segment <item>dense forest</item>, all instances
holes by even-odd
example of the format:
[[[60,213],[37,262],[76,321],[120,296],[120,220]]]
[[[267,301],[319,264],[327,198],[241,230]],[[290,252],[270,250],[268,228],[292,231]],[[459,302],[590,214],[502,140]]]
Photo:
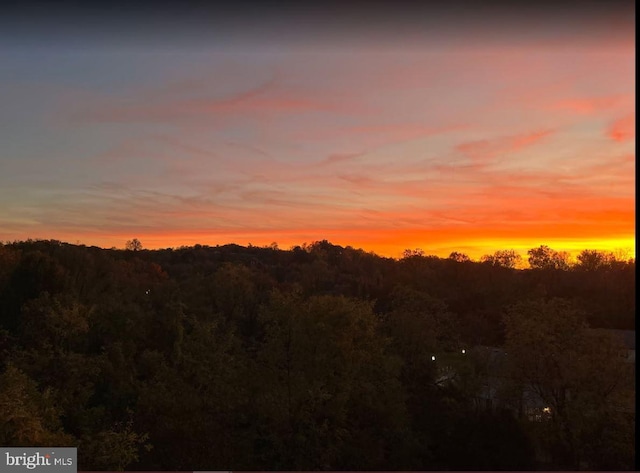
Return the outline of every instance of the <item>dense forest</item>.
[[[321,241],[281,251],[278,247],[200,246],[150,251],[133,239],[125,249],[106,249],[48,241],[0,243],[0,446],[78,446],[79,470],[375,470],[634,469],[635,367],[621,356],[625,346],[606,329],[635,330],[635,260],[621,260],[601,252],[584,250],[571,265],[566,255],[543,246],[528,251],[529,269],[515,269],[517,254],[505,249],[476,262],[458,252],[445,259],[410,250],[397,260]],[[485,355],[490,348],[503,355],[497,404],[482,397],[495,364]],[[522,406],[522,392],[527,387],[545,402],[540,414],[532,417]]]

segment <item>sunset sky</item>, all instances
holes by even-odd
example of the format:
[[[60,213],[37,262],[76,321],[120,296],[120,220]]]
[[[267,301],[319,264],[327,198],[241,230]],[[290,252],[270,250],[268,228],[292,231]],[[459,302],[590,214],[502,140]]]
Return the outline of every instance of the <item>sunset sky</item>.
[[[235,243],[261,246],[276,242],[282,248],[323,239],[398,258],[404,248],[422,248],[426,253],[446,256],[455,249],[476,258],[499,249],[525,250],[542,244],[575,253],[584,248],[635,251],[635,33],[632,2],[584,2],[565,7],[475,10],[446,8],[391,12],[388,6],[374,10],[291,11],[179,10],[106,13],[96,10],[50,17],[45,11],[17,11],[0,21],[0,240],[55,239],[105,247],[123,247],[126,240],[136,237],[148,248]]]

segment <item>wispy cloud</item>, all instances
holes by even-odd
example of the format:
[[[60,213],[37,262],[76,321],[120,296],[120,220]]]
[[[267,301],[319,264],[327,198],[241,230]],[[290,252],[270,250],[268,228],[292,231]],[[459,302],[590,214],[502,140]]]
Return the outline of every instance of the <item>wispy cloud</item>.
[[[565,99],[559,100],[548,105],[549,110],[562,111],[567,111],[582,115],[591,115],[617,109],[628,106],[631,103],[633,103],[633,96],[629,94],[614,95],[595,97],[589,97]]]
[[[342,111],[350,109],[348,104],[325,97],[318,98],[303,91],[298,92],[279,86],[274,79],[220,98],[200,94],[197,98],[183,97],[158,97],[154,94],[155,100],[147,101],[145,97],[133,97],[126,99],[121,97],[98,99],[82,107],[77,107],[70,119],[84,123],[91,122],[138,123],[179,122],[185,120],[200,120],[210,118],[222,122],[231,117],[259,117],[325,111]]]
[[[455,149],[468,157],[472,162],[480,164],[486,164],[500,157],[504,157],[510,153],[515,153],[542,140],[555,132],[551,130],[543,130],[525,134],[501,137],[490,140],[481,140],[465,142],[458,145]]]
[[[619,142],[623,142],[631,140],[635,138],[635,115],[629,115],[614,121],[610,126],[607,131],[607,135],[613,140]]]
[[[30,66],[30,71],[42,71],[43,79],[30,75],[31,86],[3,88],[1,118],[11,129],[1,131],[0,226],[11,235],[57,237],[105,242],[141,237],[149,245],[273,241],[298,243],[324,237],[343,244],[365,245],[390,254],[403,247],[432,245],[465,247],[499,239],[603,238],[635,234],[633,49],[573,50],[559,37],[557,48],[530,42],[520,48],[509,45],[432,45],[407,51],[380,51],[372,47],[307,52],[199,53],[193,56],[146,55],[143,68],[124,52],[110,62],[129,66],[111,72],[102,63],[103,57],[65,55],[65,67]],[[14,61],[11,67],[25,69],[24,64]]]
[[[330,165],[342,163],[351,161],[360,157],[367,153],[363,151],[364,152],[342,153],[334,153],[330,155],[319,163],[320,166],[326,165]]]

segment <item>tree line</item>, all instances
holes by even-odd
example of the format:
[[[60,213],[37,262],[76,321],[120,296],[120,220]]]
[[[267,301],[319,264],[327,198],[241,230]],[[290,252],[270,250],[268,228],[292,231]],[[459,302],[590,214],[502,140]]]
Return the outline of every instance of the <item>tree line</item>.
[[[52,241],[28,241],[0,244],[0,445],[77,446],[81,470],[187,470],[297,470],[630,469],[634,467],[634,415],[629,406],[635,395],[632,367],[619,356],[624,347],[603,329],[635,329],[635,260],[619,260],[602,252],[584,251],[575,265],[563,265],[564,255],[544,246],[529,251],[530,269],[516,270],[503,251],[475,263],[459,252],[442,259],[414,249],[397,260],[323,241],[282,250],[277,247],[201,246],[149,251],[133,239],[125,250],[95,248]],[[509,354],[500,409],[488,408],[480,402],[489,364],[475,347],[498,347]],[[529,419],[518,405],[523,386],[529,386],[546,404],[549,416],[542,422]]]

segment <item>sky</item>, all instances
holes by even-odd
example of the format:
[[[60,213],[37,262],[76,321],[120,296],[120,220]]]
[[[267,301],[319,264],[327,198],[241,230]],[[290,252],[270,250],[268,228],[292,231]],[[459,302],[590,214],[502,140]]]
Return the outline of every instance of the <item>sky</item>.
[[[407,247],[443,257],[456,250],[475,258],[502,249],[526,250],[544,244],[576,255],[581,249],[622,250],[635,257],[635,27],[633,2],[584,2],[540,6],[442,2],[439,6],[372,3],[342,9],[336,4],[296,9],[284,4],[254,3],[248,9],[156,4],[157,8],[47,10],[45,3],[8,11],[0,23],[0,241],[51,239],[104,247],[123,247],[126,241],[137,237],[146,249],[233,243],[260,246],[276,242],[282,249],[323,239],[397,258]]]

